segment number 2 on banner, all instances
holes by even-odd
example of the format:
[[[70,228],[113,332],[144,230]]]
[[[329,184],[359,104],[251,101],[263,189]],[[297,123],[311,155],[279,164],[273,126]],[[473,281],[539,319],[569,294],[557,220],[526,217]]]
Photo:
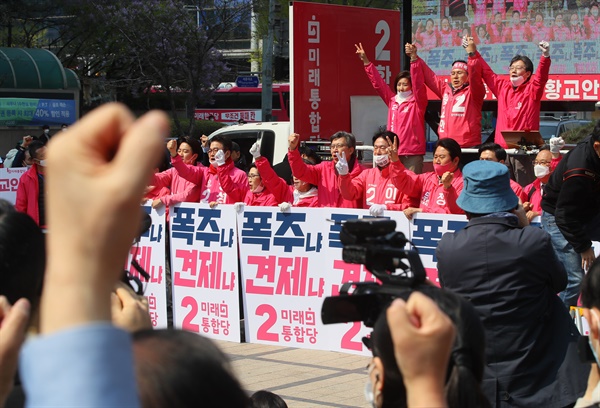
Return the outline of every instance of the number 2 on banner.
[[[275,308],[270,305],[262,304],[257,307],[256,311],[256,315],[263,316],[267,313],[268,317],[262,325],[258,328],[257,335],[257,339],[259,340],[277,342],[279,341],[279,337],[277,333],[272,333],[268,331],[274,324],[277,320],[277,312]]]
[[[385,49],[390,37],[390,28],[388,22],[384,20],[380,20],[377,24],[375,29],[375,33],[378,34],[382,33],[381,38],[375,48],[375,59],[381,61],[390,61],[391,57],[390,55],[390,51]]]
[[[184,317],[182,325],[182,329],[185,330],[198,333],[200,332],[199,324],[191,323],[196,316],[198,312],[198,305],[195,299],[191,296],[187,296],[182,299],[181,305],[185,308],[191,306],[190,312]]]
[[[353,322],[351,328],[346,332],[342,338],[341,343],[341,348],[349,350],[362,351],[363,347],[362,341],[357,341],[353,340],[356,335],[360,332],[361,328],[361,322]]]

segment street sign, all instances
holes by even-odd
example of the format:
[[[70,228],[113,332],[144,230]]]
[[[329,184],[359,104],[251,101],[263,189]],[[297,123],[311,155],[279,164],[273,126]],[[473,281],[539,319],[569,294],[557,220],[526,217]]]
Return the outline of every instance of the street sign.
[[[258,87],[259,85],[259,78],[256,76],[238,76],[235,81],[237,87]]]

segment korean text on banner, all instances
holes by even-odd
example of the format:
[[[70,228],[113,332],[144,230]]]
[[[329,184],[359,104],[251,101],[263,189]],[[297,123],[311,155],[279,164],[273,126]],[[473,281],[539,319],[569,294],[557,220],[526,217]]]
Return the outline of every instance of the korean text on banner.
[[[341,230],[340,221],[368,216],[367,210],[325,208],[311,209],[295,208],[289,213],[280,213],[277,208],[261,207],[246,207],[245,211],[238,215],[238,226],[246,331],[246,341],[267,344],[336,351],[367,355],[370,353],[360,339],[372,331],[360,322],[343,324],[323,325],[320,316],[323,299],[328,296],[337,295],[342,283],[349,281],[375,281],[373,275],[367,271],[363,265],[349,264],[342,261],[342,246],[339,236]],[[397,229],[408,235],[409,229],[408,222],[402,211],[393,215],[397,222]]]
[[[144,294],[148,301],[149,311],[153,327],[156,328],[167,328],[167,302],[166,285],[165,252],[166,229],[165,222],[165,209],[156,210],[151,208],[151,202],[147,202],[142,208],[151,217],[152,221],[150,228],[141,235],[139,243],[133,245],[129,252],[126,267],[129,273],[139,278],[144,289]],[[149,274],[150,278],[148,281],[142,276],[138,272],[131,264],[133,259]]]
[[[238,284],[238,269],[236,219],[236,213],[232,205],[220,205],[212,210],[207,204],[182,203],[170,209],[171,265],[173,288],[173,300],[174,326],[216,339],[240,342],[240,326]]]
[[[14,205],[16,201],[16,195],[21,176],[28,170],[25,166],[24,168],[0,168],[0,198],[5,200],[9,202]]]

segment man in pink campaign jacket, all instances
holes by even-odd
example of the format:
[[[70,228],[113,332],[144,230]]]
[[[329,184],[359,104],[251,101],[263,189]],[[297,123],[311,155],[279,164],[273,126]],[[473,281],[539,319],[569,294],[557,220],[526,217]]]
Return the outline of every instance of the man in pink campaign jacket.
[[[549,148],[545,146],[539,152],[533,162],[536,179],[524,188],[524,192],[527,198],[523,204],[523,206],[529,221],[538,216],[541,216],[542,212],[541,204],[544,188],[554,170],[562,158],[560,150],[564,147],[565,143],[562,137],[552,137],[549,142]]]
[[[422,172],[424,154],[426,150],[425,135],[425,111],[428,103],[427,94],[422,71],[416,65],[416,60],[411,59],[410,73],[406,71],[399,72],[390,88],[384,81],[375,66],[369,62],[361,43],[356,46],[356,51],[363,63],[371,84],[388,107],[387,129],[398,135],[399,142],[398,153],[403,166],[418,174]],[[411,44],[405,44],[405,51],[410,57]]]
[[[466,61],[458,60],[453,62],[450,74],[450,81],[448,82],[438,77],[417,54],[417,49],[413,44],[410,48],[410,59],[417,61],[413,64],[422,70],[425,83],[442,101],[440,120],[438,131],[439,138],[451,138],[457,141],[461,147],[467,148],[481,144],[481,127],[482,109],[485,92],[485,87],[482,79],[480,66],[472,62],[468,65]],[[462,46],[467,46],[465,37]]]
[[[170,140],[167,144],[167,148],[170,152],[172,165],[174,166],[162,172],[154,174],[149,184],[156,187],[168,187],[170,190],[170,194],[154,199],[152,204],[153,208],[167,207],[182,202],[198,202],[200,195],[200,187],[201,177],[197,180],[189,181],[182,177],[179,172],[175,169],[176,164],[183,167],[196,167],[197,160],[202,151],[201,146],[199,141],[190,137],[185,137],[179,140],[179,145],[177,140]]]
[[[361,200],[347,200],[343,198],[339,190],[339,176],[350,173],[352,177],[356,177],[363,170],[358,162],[355,150],[356,142],[355,137],[349,133],[340,131],[331,136],[331,147],[332,160],[322,162],[316,165],[307,165],[303,160],[297,148],[299,143],[299,134],[291,134],[288,139],[288,158],[293,176],[303,181],[317,186],[319,205],[323,207],[354,208],[362,208]]]
[[[345,199],[352,200],[361,200],[362,208],[369,209],[372,216],[382,216],[384,210],[403,210],[411,205],[411,200],[393,184],[391,177],[391,166],[402,166],[399,160],[397,152],[397,135],[389,131],[384,131],[376,134],[373,138],[374,155],[373,159],[376,167],[365,169],[356,177],[349,175],[340,176],[340,192]]]
[[[454,214],[464,214],[463,210],[455,203],[463,187],[463,181],[462,174],[458,166],[460,160],[461,148],[455,140],[448,138],[438,140],[435,146],[434,155],[434,171],[418,175],[405,169],[404,166],[395,166],[391,167],[392,179],[396,187],[410,196],[420,199],[419,207],[410,207],[405,209],[404,213],[408,219],[412,219],[414,213],[420,212]]]
[[[242,189],[247,188],[247,176],[243,171],[236,168],[231,158],[231,152],[232,144],[231,140],[218,136],[214,136],[210,141],[210,148],[208,152],[210,164],[208,168],[202,165],[194,166],[183,166],[179,163],[174,161],[172,163],[180,176],[191,182],[201,183],[201,192],[200,203],[208,203],[213,207],[218,204],[233,204],[237,201],[228,197],[227,193],[222,190],[218,172],[219,167],[224,166],[222,170],[230,176],[235,188]]]
[[[548,78],[551,63],[550,56],[550,44],[544,40],[538,44],[542,53],[537,71],[533,74],[533,64],[527,56],[517,55],[511,60],[509,71],[510,75],[508,78],[495,74],[477,51],[474,43],[469,38],[469,63],[482,66],[482,75],[486,84],[498,99],[498,116],[496,126],[495,141],[503,147],[508,148],[501,131],[514,130],[539,130],[541,100],[544,92],[544,88]]]

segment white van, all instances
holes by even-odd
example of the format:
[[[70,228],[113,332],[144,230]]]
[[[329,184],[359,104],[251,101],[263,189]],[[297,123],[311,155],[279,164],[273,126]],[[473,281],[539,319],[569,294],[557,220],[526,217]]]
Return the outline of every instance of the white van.
[[[227,126],[219,129],[209,135],[209,139],[217,135],[222,136],[236,142],[240,147],[240,151],[245,154],[247,163],[252,163],[253,159],[249,152],[252,145],[260,138],[261,140],[261,152],[262,156],[268,159],[272,165],[276,165],[282,161],[287,153],[288,149],[288,138],[291,133],[291,129],[290,122],[258,122]]]

